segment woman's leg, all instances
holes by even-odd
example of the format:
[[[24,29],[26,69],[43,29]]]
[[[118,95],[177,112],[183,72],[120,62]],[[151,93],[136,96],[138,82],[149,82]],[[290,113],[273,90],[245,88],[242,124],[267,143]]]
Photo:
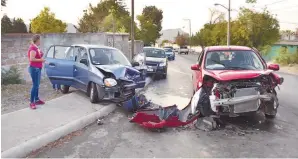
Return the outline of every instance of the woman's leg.
[[[29,72],[31,76],[32,80],[32,86],[30,98],[30,103],[34,103],[35,101],[36,92],[37,88],[36,90],[37,86],[37,73],[36,68],[32,67],[29,67]]]

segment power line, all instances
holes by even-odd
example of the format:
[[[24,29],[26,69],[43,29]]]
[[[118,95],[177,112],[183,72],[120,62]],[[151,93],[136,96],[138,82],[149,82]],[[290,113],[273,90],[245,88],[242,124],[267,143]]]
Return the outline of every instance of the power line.
[[[270,10],[273,11],[278,11],[288,9],[294,8],[298,7],[298,5],[294,5],[296,6],[291,6],[284,8],[276,9]]]
[[[273,5],[281,2],[288,1],[286,0],[279,0],[281,1],[276,1],[272,3],[268,4],[265,5],[266,8],[268,5]]]

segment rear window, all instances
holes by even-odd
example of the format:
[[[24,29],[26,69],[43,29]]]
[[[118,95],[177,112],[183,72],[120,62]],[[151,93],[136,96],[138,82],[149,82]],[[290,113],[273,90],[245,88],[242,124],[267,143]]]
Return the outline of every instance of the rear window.
[[[187,49],[187,47],[186,46],[182,46],[179,48],[183,49]]]

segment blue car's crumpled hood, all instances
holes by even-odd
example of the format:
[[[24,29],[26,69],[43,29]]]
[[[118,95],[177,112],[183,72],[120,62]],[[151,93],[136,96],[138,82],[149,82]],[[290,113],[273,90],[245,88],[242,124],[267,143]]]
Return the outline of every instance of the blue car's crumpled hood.
[[[124,78],[135,81],[139,79],[138,78],[142,77],[140,71],[130,66],[120,65],[97,65],[94,67],[96,67],[106,72],[112,73],[115,77],[117,79],[122,79]]]

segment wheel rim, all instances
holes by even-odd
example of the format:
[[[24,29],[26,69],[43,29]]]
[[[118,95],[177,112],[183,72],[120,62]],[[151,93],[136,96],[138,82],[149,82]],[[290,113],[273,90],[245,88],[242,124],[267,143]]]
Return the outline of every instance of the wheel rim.
[[[90,96],[92,100],[93,99],[93,95],[94,93],[93,90],[94,92],[93,88],[94,89],[92,85],[90,92]]]

